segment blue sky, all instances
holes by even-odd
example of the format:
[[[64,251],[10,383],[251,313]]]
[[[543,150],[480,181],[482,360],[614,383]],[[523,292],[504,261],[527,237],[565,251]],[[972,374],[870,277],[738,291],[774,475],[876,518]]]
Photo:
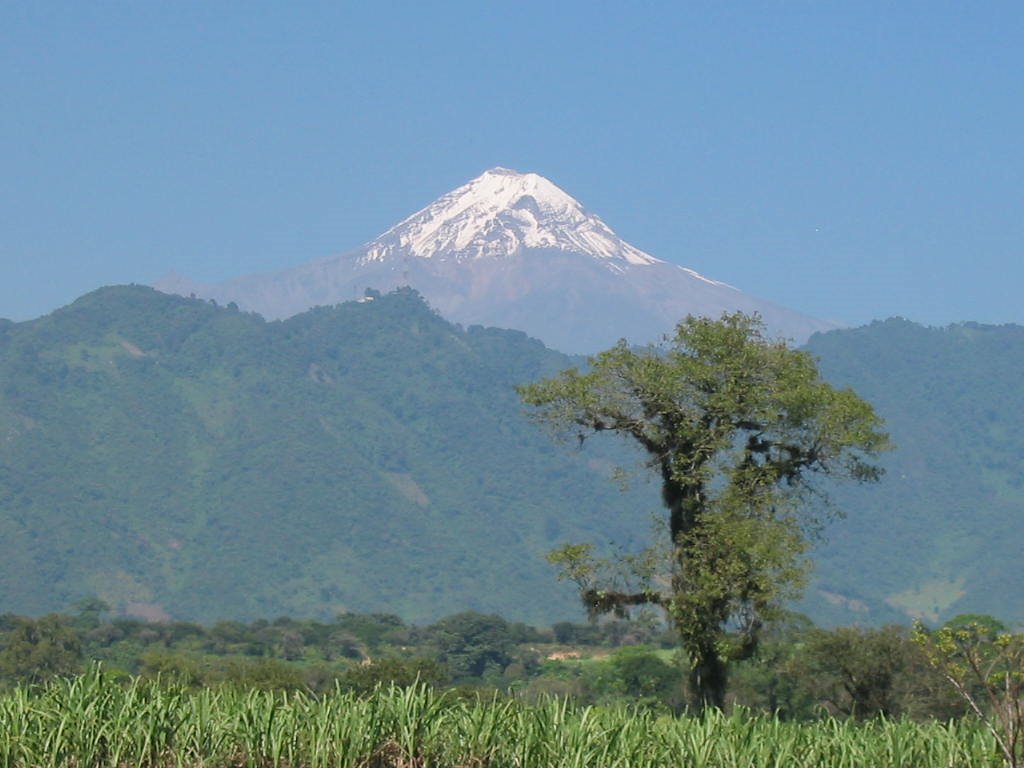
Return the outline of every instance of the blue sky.
[[[541,173],[565,189],[637,247],[802,312],[854,324],[899,314],[931,325],[958,321],[1023,322],[1024,254],[1024,3],[726,3],[478,2],[461,3],[5,3],[0,6],[0,316],[20,320],[44,314],[103,284],[153,281],[173,270],[204,282],[289,266],[358,246],[437,196],[496,165]]]

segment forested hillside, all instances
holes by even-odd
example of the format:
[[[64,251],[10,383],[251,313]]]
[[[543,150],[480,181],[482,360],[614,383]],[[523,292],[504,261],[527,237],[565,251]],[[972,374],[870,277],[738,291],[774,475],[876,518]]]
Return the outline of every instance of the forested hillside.
[[[568,541],[620,542],[629,547],[646,538],[652,513],[661,512],[657,484],[637,480],[623,493],[610,476],[615,463],[639,461],[611,444],[560,445],[527,419],[514,388],[581,361],[547,349],[520,332],[450,325],[409,290],[321,309],[269,324],[256,315],[138,287],[105,288],[35,322],[0,324],[0,593],[2,610],[30,614],[65,609],[81,596],[99,596],[120,613],[194,620],[335,616],[340,610],[395,612],[408,621],[427,621],[465,609],[501,613],[511,619],[542,623],[583,617],[571,585],[558,583],[544,553]],[[989,613],[1022,625],[1020,543],[1024,520],[1024,395],[1024,327],[961,325],[939,330],[892,319],[863,328],[815,336],[810,344],[828,380],[853,387],[885,417],[896,449],[883,458],[888,472],[880,484],[836,489],[837,506],[846,511],[815,551],[816,571],[801,608],[821,623],[906,621],[908,615],[941,620],[965,611]]]
[[[500,612],[539,623],[581,614],[570,586],[556,583],[543,554],[565,539],[643,536],[656,495],[650,487],[623,496],[607,478],[611,463],[558,446],[526,420],[513,385],[549,374],[571,361],[517,332],[451,326],[409,291],[312,311],[281,323],[136,286],[101,289],[36,322],[3,325],[0,338],[0,583],[4,610],[31,613],[60,609],[82,595],[97,595],[119,610],[154,618],[170,616],[204,620],[282,615],[330,616],[341,610],[386,610],[419,621],[466,609]]]
[[[898,318],[860,328],[813,336],[808,348],[820,358],[821,371],[834,383],[851,386],[884,416],[896,447],[883,461],[888,473],[878,487],[840,488],[836,497],[849,515],[828,530],[828,541],[817,550],[817,583],[825,592],[814,592],[808,606],[819,618],[843,622],[919,616],[932,621],[965,612],[990,613],[1024,626],[1024,570],[1020,566],[1024,517],[1024,327],[965,324],[930,329]]]

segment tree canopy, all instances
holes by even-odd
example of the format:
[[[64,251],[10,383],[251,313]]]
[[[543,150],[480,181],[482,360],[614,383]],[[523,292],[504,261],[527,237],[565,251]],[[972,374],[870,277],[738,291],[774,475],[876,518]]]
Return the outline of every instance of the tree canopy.
[[[615,432],[638,444],[661,479],[663,500],[668,513],[661,550],[627,558],[629,579],[593,558],[589,545],[568,545],[554,557],[580,586],[584,602],[593,613],[621,612],[637,605],[652,604],[663,607],[677,626],[690,661],[690,679],[695,705],[720,707],[724,702],[727,661],[749,657],[756,648],[760,627],[800,588],[806,568],[803,553],[821,514],[809,510],[811,499],[825,501],[813,478],[825,475],[870,482],[881,474],[872,460],[889,442],[872,407],[850,390],[836,389],[821,379],[812,356],[767,338],[759,318],[736,313],[717,320],[689,317],[680,323],[666,346],[633,350],[623,342],[591,359],[589,370],[567,369],[558,376],[519,388],[525,402],[535,407],[535,418],[582,443],[595,433]]]

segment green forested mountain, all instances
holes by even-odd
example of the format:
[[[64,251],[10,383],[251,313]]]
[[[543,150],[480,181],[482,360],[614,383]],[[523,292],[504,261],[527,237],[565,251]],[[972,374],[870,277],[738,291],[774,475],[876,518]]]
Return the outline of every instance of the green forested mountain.
[[[812,337],[808,348],[819,357],[822,374],[835,383],[851,386],[884,416],[896,448],[883,460],[888,472],[878,487],[840,488],[835,495],[848,516],[828,530],[828,541],[817,550],[817,586],[807,603],[814,615],[836,621],[876,621],[913,615],[934,621],[965,612],[992,613],[1015,625],[1024,625],[1024,568],[1020,568],[1024,521],[1024,327],[966,324],[930,329],[900,318],[852,330],[835,331]]]
[[[80,596],[100,596],[120,612],[191,619],[331,616],[342,610],[393,612],[419,622],[463,610],[494,612],[535,623],[582,617],[572,586],[558,583],[543,554],[566,541],[615,541],[629,547],[646,538],[651,514],[660,511],[657,484],[638,481],[622,493],[609,472],[625,455],[617,445],[560,446],[527,420],[513,386],[547,376],[575,361],[517,332],[450,325],[409,290],[313,311],[280,322],[138,287],[105,288],[35,322],[0,324],[0,611],[34,614],[65,608]],[[963,325],[938,330],[892,319],[863,328],[815,336],[809,343],[828,379],[854,388],[886,417],[896,450],[884,458],[888,474],[878,486],[838,488],[834,493],[847,517],[830,526],[815,553],[817,569],[803,606],[817,621],[878,623],[914,615],[940,619],[966,611],[991,613],[1024,625],[1024,573],[1018,565],[1024,520],[1024,328]]]
[[[537,622],[581,615],[571,587],[557,583],[543,555],[565,538],[629,538],[644,534],[655,495],[650,487],[622,496],[607,479],[609,464],[600,457],[559,447],[526,419],[512,386],[553,372],[571,361],[517,332],[451,326],[409,291],[312,311],[281,323],[136,286],[101,289],[42,319],[0,327],[0,610],[31,613],[57,609],[84,595],[98,595],[122,612],[195,619],[332,615],[341,609],[391,611],[416,621],[464,610],[496,611]]]

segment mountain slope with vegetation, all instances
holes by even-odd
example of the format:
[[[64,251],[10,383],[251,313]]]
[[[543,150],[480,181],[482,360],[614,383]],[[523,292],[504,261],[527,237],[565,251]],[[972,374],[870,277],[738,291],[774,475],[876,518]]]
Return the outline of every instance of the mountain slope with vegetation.
[[[97,595],[120,611],[156,618],[170,616],[204,620],[280,615],[329,616],[341,610],[389,610],[418,621],[465,609],[494,610],[539,623],[579,614],[578,601],[569,586],[558,584],[542,556],[564,539],[643,534],[655,495],[648,487],[621,496],[607,478],[609,462],[558,446],[526,420],[513,386],[563,368],[572,361],[518,332],[451,326],[409,291],[317,310],[280,322],[135,286],[101,289],[46,317],[0,329],[0,537],[6,543],[0,578],[5,610],[38,613],[60,608],[83,595]]]
[[[1019,566],[1024,520],[1024,369],[1024,326],[989,326],[970,323],[932,329],[899,318],[859,328],[813,336],[807,348],[819,357],[822,374],[834,383],[852,387],[884,417],[896,448],[882,460],[888,471],[878,488],[837,488],[836,499],[848,516],[830,528],[827,542],[816,551],[818,587],[807,606],[814,615],[842,622],[856,620],[873,622],[910,616],[936,622],[964,612],[996,614],[1016,625],[1024,625],[1024,571]]]
[[[662,513],[656,484],[636,479],[624,493],[611,478],[613,465],[641,461],[622,447],[589,440],[583,450],[557,443],[528,420],[514,388],[582,361],[547,349],[521,332],[450,325],[410,290],[310,311],[281,322],[140,287],[103,288],[37,321],[0,324],[0,610],[34,615],[64,609],[83,596],[99,596],[121,614],[198,620],[333,616],[340,611],[389,611],[416,623],[469,609],[541,624],[582,617],[578,598],[544,560],[545,553],[569,541],[620,542],[629,549],[648,537],[651,515]],[[816,571],[801,607],[818,622],[878,624],[916,616],[939,621],[964,612],[993,614],[1013,625],[1024,625],[1024,574],[1018,566],[1024,504],[1024,396],[1024,327],[965,325],[937,329],[891,320],[813,337],[809,346],[832,383],[851,386],[883,415],[896,448],[882,459],[888,471],[878,486],[836,488],[835,499],[847,517],[829,526],[815,551]]]

